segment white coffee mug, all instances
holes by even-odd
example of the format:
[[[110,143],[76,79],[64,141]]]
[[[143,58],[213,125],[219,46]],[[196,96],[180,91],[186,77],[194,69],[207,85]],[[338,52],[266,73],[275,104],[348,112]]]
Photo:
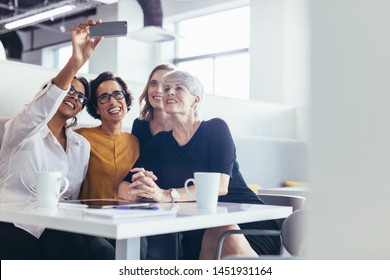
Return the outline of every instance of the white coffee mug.
[[[37,195],[37,203],[38,207],[57,207],[58,205],[59,199],[67,190],[69,186],[69,182],[67,178],[62,177],[62,171],[44,171],[42,172],[37,172],[35,178],[36,189]]]
[[[197,203],[197,207],[203,209],[215,209],[217,206],[219,189],[220,185],[220,181],[221,173],[211,172],[194,172],[194,178],[186,179],[184,186],[187,193],[191,196],[195,198]],[[188,185],[191,181],[195,186],[195,195],[188,189]]]

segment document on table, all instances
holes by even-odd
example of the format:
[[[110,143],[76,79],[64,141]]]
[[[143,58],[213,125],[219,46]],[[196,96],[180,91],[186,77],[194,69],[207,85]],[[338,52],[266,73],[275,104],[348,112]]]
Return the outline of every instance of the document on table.
[[[62,202],[58,203],[61,208],[75,208],[73,207],[80,208],[115,208],[123,206],[147,206],[150,204],[146,202],[136,202],[118,199],[83,199],[81,200],[66,200]]]
[[[140,218],[158,217],[163,216],[175,216],[177,211],[172,210],[168,210],[160,209],[151,206],[149,207],[132,207],[130,206],[126,208],[122,207],[118,209],[85,209],[83,213],[87,217],[100,218],[102,219],[115,221],[120,220]]]

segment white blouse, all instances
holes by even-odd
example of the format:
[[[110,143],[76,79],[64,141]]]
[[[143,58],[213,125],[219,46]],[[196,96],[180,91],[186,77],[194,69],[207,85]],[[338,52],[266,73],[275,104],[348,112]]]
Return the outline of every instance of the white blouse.
[[[50,80],[44,87],[24,109],[5,124],[5,130],[0,153],[0,203],[9,202],[36,202],[35,173],[39,171],[62,171],[63,175],[69,180],[69,188],[60,199],[77,199],[81,186],[87,171],[90,154],[90,144],[86,139],[69,128],[66,129],[67,143],[66,152],[54,136],[47,125],[60,106],[67,92],[57,87]],[[25,225],[17,225],[39,238],[44,229]]]

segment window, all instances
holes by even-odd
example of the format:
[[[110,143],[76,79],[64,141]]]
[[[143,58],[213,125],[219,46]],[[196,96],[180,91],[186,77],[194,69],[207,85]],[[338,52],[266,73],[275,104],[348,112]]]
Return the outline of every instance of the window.
[[[230,10],[207,15],[184,20],[177,22],[177,32],[184,37],[177,42],[177,53],[174,63],[180,67],[196,75],[204,84],[206,93],[245,99],[249,99],[249,50],[250,28],[250,13],[249,6],[246,6]]]
[[[71,45],[67,45],[55,49],[54,52],[54,63],[55,61],[54,67],[61,69],[65,66],[71,56],[72,52],[72,47]],[[81,69],[80,67],[79,73],[88,73],[89,71],[89,61],[87,61],[82,67]]]
[[[52,68],[61,69],[65,66],[71,56],[72,52],[72,46],[71,44],[68,44],[64,45],[58,46],[53,47],[45,48],[43,52],[46,59],[42,61],[42,65],[48,67]],[[87,61],[82,67],[79,71],[79,73],[88,73],[89,71],[89,61]]]

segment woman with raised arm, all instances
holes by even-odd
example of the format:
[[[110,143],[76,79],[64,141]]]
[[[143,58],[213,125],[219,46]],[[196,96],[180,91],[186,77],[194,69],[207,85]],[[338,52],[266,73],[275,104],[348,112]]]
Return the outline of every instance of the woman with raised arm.
[[[74,132],[71,127],[76,119],[77,114],[82,110],[89,96],[89,86],[85,79],[75,77],[78,71],[92,55],[96,47],[103,38],[101,37],[93,39],[89,37],[89,26],[101,23],[90,20],[84,23],[73,26],[71,31],[72,39],[72,54],[64,68],[37,93],[32,101],[19,113],[6,123],[2,146],[0,152],[0,203],[19,202],[35,204],[36,200],[35,173],[39,171],[62,171],[63,176],[69,180],[69,189],[62,195],[61,200],[76,199],[87,170],[90,152],[90,145],[86,139]],[[34,226],[0,222],[0,259],[113,259],[115,255],[114,248],[103,238],[42,228]]]

